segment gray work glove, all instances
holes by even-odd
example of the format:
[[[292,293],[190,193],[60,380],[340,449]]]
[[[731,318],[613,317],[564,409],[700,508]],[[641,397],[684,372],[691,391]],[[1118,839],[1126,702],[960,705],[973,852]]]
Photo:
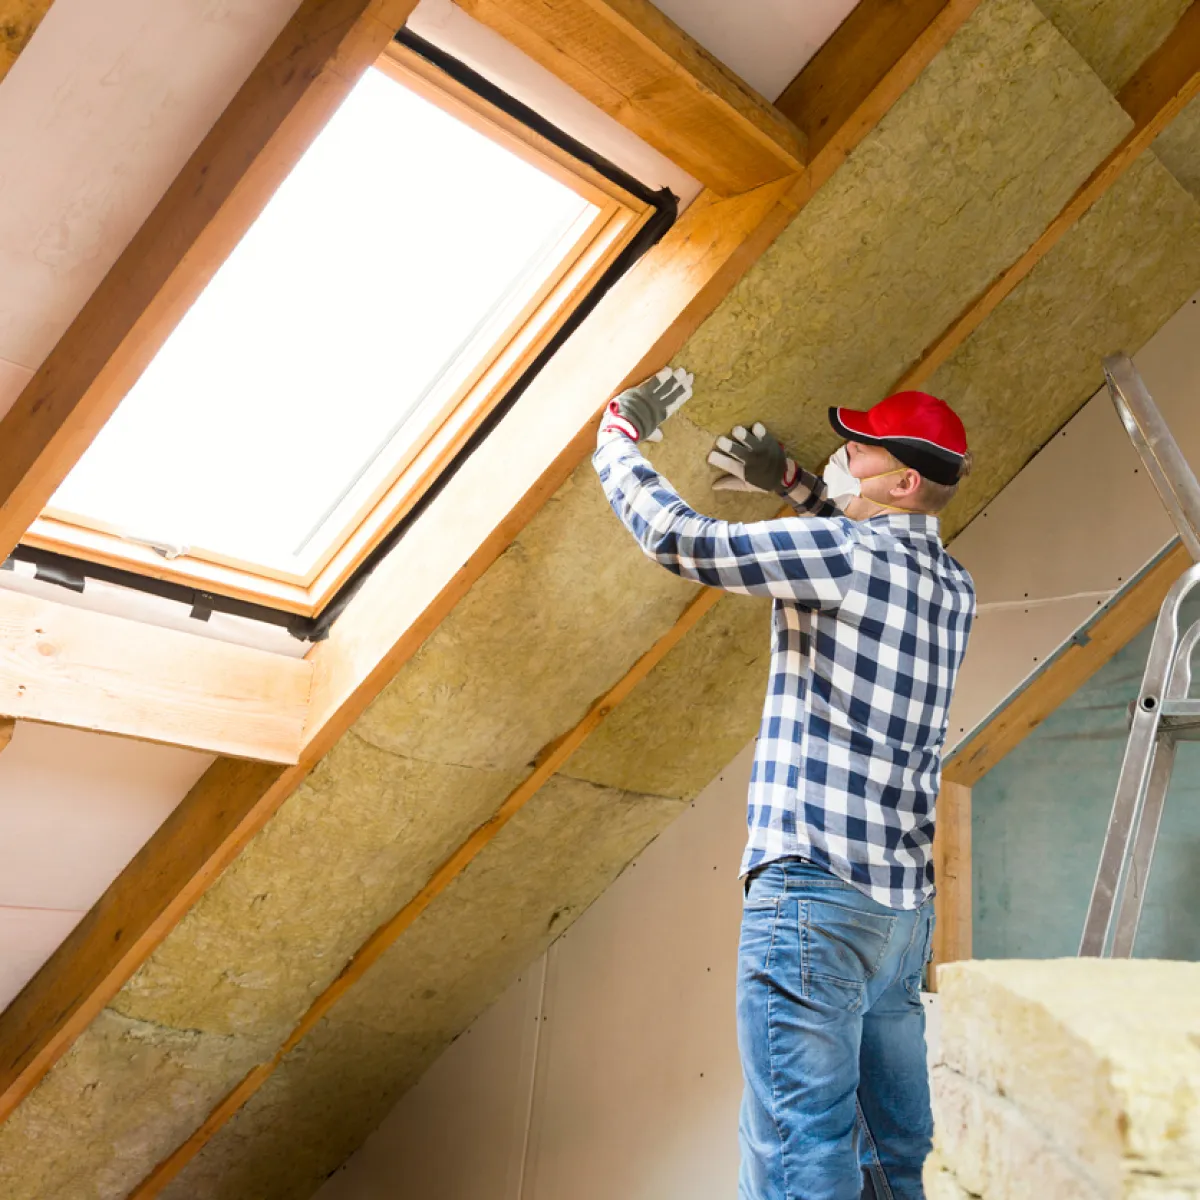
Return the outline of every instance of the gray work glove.
[[[785,495],[796,482],[799,470],[795,461],[789,458],[782,444],[759,422],[748,431],[745,427],[735,426],[730,435],[720,435],[707,461],[724,473],[712,483],[713,490],[755,491]]]
[[[782,444],[760,423],[755,423],[750,430],[738,425],[727,435],[719,437],[707,461],[723,473],[712,482],[712,489],[770,493],[786,497],[795,509],[802,514],[817,516],[837,516],[841,511],[826,497],[826,487],[820,478],[799,466],[787,453]]]
[[[661,424],[692,396],[693,375],[680,368],[664,368],[650,379],[621,393],[609,402],[600,426],[601,440],[620,432],[634,441],[658,441],[662,439]]]

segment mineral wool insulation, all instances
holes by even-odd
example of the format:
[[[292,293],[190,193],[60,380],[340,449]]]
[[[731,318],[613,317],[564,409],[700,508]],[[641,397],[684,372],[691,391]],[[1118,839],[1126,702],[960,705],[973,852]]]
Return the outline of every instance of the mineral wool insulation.
[[[643,560],[607,509],[586,463],[518,538],[0,1132],[0,1198],[121,1197],[187,1136],[248,1068],[272,1052],[368,935],[396,912],[527,772],[536,753],[573,724],[672,624],[697,591]],[[766,419],[811,464],[832,447],[825,406],[872,403],[997,273],[1024,250],[1130,126],[1094,70],[1029,0],[988,0],[687,345],[679,360],[697,372],[699,392],[654,456],[695,505],[722,515],[763,515],[770,506],[714,500],[703,458],[714,434],[735,421]],[[745,743],[758,720],[770,626],[763,604],[724,599],[587,745],[405,933],[195,1159],[166,1194],[180,1199],[309,1196],[433,1059]],[[1135,350],[1200,283],[1200,207],[1150,159],[1011,296],[943,370],[966,397],[981,474],[963,502],[968,513],[991,496],[1096,387],[1095,361],[1073,349],[1081,336]],[[1016,385],[1010,358],[1020,354],[1054,368],[1049,383],[1024,367]]]
[[[925,1168],[929,1200],[968,1196],[991,1200],[1049,1196],[1062,1200],[1188,1200],[1200,1194],[1200,964],[1141,960],[1072,959],[1053,961],[999,961],[953,964],[938,973],[942,1024],[940,1059],[933,1072],[936,1150]]]

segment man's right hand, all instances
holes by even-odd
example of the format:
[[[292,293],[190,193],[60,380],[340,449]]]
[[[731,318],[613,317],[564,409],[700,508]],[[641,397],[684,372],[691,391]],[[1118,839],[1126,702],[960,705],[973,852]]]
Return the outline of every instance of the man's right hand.
[[[708,463],[723,472],[712,484],[713,490],[754,491],[786,495],[797,482],[799,475],[798,465],[788,455],[781,443],[759,422],[749,430],[739,425],[728,435],[720,436],[708,457]]]
[[[827,498],[825,485],[819,477],[800,467],[788,454],[780,442],[759,422],[749,430],[739,425],[730,434],[719,437],[707,461],[723,473],[713,481],[712,489],[768,493],[785,497],[796,511],[802,515],[828,517],[842,514],[836,505]]]

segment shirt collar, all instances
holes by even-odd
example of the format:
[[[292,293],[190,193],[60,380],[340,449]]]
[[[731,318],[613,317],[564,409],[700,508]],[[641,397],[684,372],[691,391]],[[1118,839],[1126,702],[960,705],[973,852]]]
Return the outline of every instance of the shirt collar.
[[[886,512],[867,519],[863,524],[876,528],[885,528],[897,535],[912,538],[923,537],[940,540],[940,522],[937,516],[924,513],[908,513]]]

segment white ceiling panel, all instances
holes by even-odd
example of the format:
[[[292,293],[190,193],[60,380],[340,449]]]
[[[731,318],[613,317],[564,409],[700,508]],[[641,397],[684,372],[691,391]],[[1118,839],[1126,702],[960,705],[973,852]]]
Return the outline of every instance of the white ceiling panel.
[[[187,750],[19,721],[11,743],[0,755],[0,905],[87,910],[178,803],[213,760],[210,756]]]
[[[82,916],[82,912],[54,910],[9,908],[0,906],[0,1010],[4,1009],[58,946]]]
[[[857,0],[739,0],[738,4],[723,0],[656,0],[657,6],[721,62],[766,97],[775,100],[855,6]]]
[[[30,43],[0,85],[0,358],[35,368],[63,332],[297,6],[293,0],[56,0]]]

